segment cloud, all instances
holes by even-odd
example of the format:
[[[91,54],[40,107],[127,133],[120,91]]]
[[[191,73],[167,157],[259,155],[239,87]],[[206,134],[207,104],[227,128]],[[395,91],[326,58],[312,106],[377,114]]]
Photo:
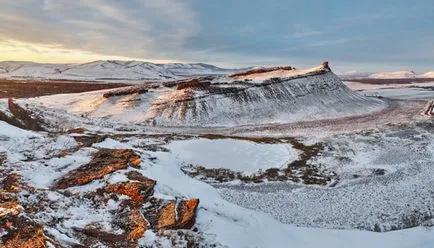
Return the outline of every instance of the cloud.
[[[200,28],[195,14],[187,2],[174,0],[161,0],[157,1],[145,0],[118,1],[114,0],[94,0],[90,1],[84,0],[71,1],[67,0],[19,0],[15,1],[1,1],[0,18],[2,25],[0,32],[0,40],[15,40],[30,43],[57,45],[64,49],[76,49],[104,55],[116,55],[130,57],[139,57],[153,59],[164,58],[181,50],[187,40],[196,35]]]
[[[13,40],[2,40],[0,43],[0,61],[32,61],[52,63],[57,63],[60,61],[63,63],[75,63],[80,62],[82,63],[97,60],[144,60],[139,58],[120,56],[108,56],[95,53],[78,49],[64,49],[62,46],[54,44],[46,44],[30,43]],[[153,60],[157,63],[165,63],[178,62],[180,61],[168,60]]]

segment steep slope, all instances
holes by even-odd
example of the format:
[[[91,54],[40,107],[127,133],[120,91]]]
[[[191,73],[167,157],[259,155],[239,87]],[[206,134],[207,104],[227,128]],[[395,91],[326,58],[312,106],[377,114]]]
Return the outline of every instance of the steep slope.
[[[116,91],[109,94],[93,93],[81,94],[68,100],[61,96],[52,96],[41,100],[50,107],[57,107],[62,106],[69,111],[91,117],[103,117],[112,118],[122,121],[129,121],[137,123],[147,123],[159,126],[230,126],[273,123],[287,123],[308,120],[339,117],[364,114],[382,109],[386,103],[376,98],[368,98],[353,92],[342,83],[336,75],[332,72],[327,63],[309,70],[271,71],[232,77],[227,76],[213,77],[206,77],[154,84],[146,84],[135,89],[128,88]]]
[[[239,71],[232,69],[225,69],[206,64],[183,64],[179,63],[163,64],[156,64],[148,62],[136,61],[124,61],[109,60],[105,61],[98,61],[82,64],[45,64],[29,62],[0,62],[0,77],[11,78],[30,78],[53,79],[84,80],[157,80],[178,79],[191,76],[225,74]]]

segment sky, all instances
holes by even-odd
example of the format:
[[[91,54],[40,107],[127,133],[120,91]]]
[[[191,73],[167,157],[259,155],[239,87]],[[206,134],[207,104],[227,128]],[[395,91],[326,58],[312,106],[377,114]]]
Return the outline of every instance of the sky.
[[[354,70],[361,71],[412,70],[421,72],[434,70],[434,0],[403,1],[399,0],[365,1],[332,0],[327,1],[299,0],[184,0],[13,0],[0,0],[0,61],[11,60],[57,63],[79,63],[102,59],[141,60],[160,63],[173,62],[203,62],[229,68],[251,66],[291,65],[300,68],[312,67],[328,59],[332,68],[341,72]]]

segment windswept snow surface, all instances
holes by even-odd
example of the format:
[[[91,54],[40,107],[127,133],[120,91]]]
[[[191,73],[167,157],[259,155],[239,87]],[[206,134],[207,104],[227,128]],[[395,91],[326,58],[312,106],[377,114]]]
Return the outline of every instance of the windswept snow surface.
[[[6,138],[19,139],[27,139],[31,137],[38,136],[38,134],[34,132],[24,130],[8,124],[2,121],[0,121],[0,136],[2,136]]]
[[[287,144],[261,144],[248,141],[229,139],[218,139],[214,140],[204,139],[193,139],[195,140],[176,141],[172,142],[166,146],[171,152],[175,156],[184,163],[202,166],[206,168],[224,168],[239,172],[243,172],[247,174],[256,172],[261,169],[264,170],[270,168],[279,168],[286,164],[295,160],[298,158],[298,151],[294,149]]]
[[[162,144],[166,137],[158,138],[129,135],[124,138],[117,139],[113,137],[102,142],[94,144],[93,148],[83,148],[63,158],[52,157],[60,147],[69,148],[71,136],[50,137],[42,132],[29,142],[33,133],[14,128],[0,122],[2,134],[10,140],[14,137],[30,137],[26,139],[18,139],[8,143],[0,141],[8,150],[8,162],[4,165],[20,174],[41,193],[20,198],[23,201],[38,202],[38,197],[42,197],[46,189],[58,178],[75,168],[88,162],[95,148],[132,148],[142,156],[140,172],[144,175],[158,181],[155,190],[157,196],[199,198],[200,202],[196,222],[199,232],[209,244],[214,244],[218,247],[286,247],[290,244],[296,247],[343,247],[392,247],[403,248],[412,247],[431,248],[434,241],[434,229],[420,227],[388,233],[377,233],[355,230],[332,230],[307,227],[305,220],[312,220],[313,226],[323,226],[329,223],[336,228],[354,228],[344,222],[361,221],[367,223],[376,223],[375,215],[383,211],[394,214],[413,210],[415,206],[423,206],[432,202],[432,195],[428,195],[432,187],[432,152],[434,148],[429,126],[416,127],[417,133],[400,132],[399,130],[384,134],[378,133],[350,136],[338,136],[327,140],[337,149],[328,151],[318,161],[339,172],[342,177],[342,185],[334,189],[300,186],[288,183],[288,188],[284,188],[269,194],[252,190],[244,191],[239,200],[259,201],[266,209],[259,209],[257,203],[242,207],[226,201],[228,195],[221,189],[217,189],[206,183],[190,178],[179,169],[186,160],[179,156],[180,151],[174,149],[170,152],[152,151],[142,148],[142,144]],[[55,236],[58,241],[78,242],[70,231],[72,227],[98,223],[103,231],[118,232],[110,223],[114,218],[109,212],[119,207],[112,200],[103,208],[96,208],[89,202],[72,202],[67,196],[52,192],[45,196],[53,201],[58,210],[39,213],[36,217],[38,222],[45,223],[68,215],[68,219],[54,229],[46,228],[45,232]],[[217,142],[214,146],[202,139],[183,140],[182,150],[191,153],[200,146],[201,151],[210,149],[230,152],[231,146],[245,148],[247,153],[268,151],[272,161],[287,158],[288,153],[272,144],[246,144],[233,141]],[[120,171],[88,185],[76,187],[69,189],[75,194],[83,194],[102,187],[104,181],[115,182],[125,181],[124,171]],[[140,244],[153,244],[160,239],[149,230],[141,240]],[[386,176],[370,179],[368,175],[373,168],[386,168]],[[295,213],[295,221],[285,225],[275,214],[282,214],[288,216]],[[336,155],[346,155],[353,161],[346,166],[336,161],[341,161]],[[244,163],[244,160],[254,161],[240,154],[234,162]],[[386,226],[392,215],[379,218]],[[401,160],[394,155],[400,153],[410,156]],[[359,178],[351,179],[351,174],[359,174]],[[37,158],[29,161],[26,156],[33,156]],[[212,162],[209,157],[204,156],[207,163]],[[271,213],[265,210],[274,208],[275,212]],[[301,225],[306,227],[297,227],[293,224]],[[381,150],[388,146],[390,150]],[[264,190],[268,189],[268,185],[264,185]],[[405,165],[410,161],[410,167]]]
[[[434,216],[434,165],[434,128],[433,123],[428,121],[417,124],[403,125],[377,130],[370,130],[354,134],[339,135],[333,136],[324,140],[327,147],[321,155],[315,158],[312,162],[336,173],[336,179],[339,183],[333,187],[309,187],[287,183],[280,183],[257,185],[223,185],[218,188],[224,199],[248,208],[261,211],[269,214],[281,222],[306,227],[314,227],[338,229],[394,230],[402,228],[408,225],[405,218],[429,216]]]
[[[147,168],[143,173],[152,178],[159,178],[159,184],[157,184],[157,192],[164,194],[172,194],[176,192],[188,192],[188,197],[199,197],[201,201],[197,222],[199,230],[204,231],[210,241],[216,241],[229,247],[286,247],[290,244],[295,247],[350,247],[422,247],[431,247],[434,241],[434,233],[432,229],[418,228],[382,234],[362,231],[332,230],[309,228],[298,228],[292,225],[285,225],[273,219],[268,215],[259,212],[246,209],[222,200],[217,191],[209,185],[187,177],[173,165],[179,163],[177,156],[171,156],[161,152],[151,153],[158,157],[158,164]],[[281,206],[283,211],[291,207]]]

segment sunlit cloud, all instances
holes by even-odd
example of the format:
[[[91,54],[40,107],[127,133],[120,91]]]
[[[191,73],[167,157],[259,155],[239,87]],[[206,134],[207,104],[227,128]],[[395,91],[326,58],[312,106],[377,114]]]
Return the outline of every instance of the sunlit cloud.
[[[6,1],[0,0],[1,7],[0,12],[0,38],[37,44],[47,46],[58,43],[63,48],[69,50],[80,50],[92,54],[101,54],[113,56],[140,58],[149,60],[154,59],[166,60],[171,59],[181,50],[186,41],[197,33],[200,28],[200,23],[186,2],[182,2],[175,0],[153,1],[149,0],[113,1],[94,0],[90,1],[80,0],[73,1],[65,0],[28,0]]]
[[[143,58],[139,58],[120,56],[113,56],[94,53],[77,49],[68,49],[58,44],[46,44],[30,43],[13,40],[2,40],[0,43],[0,61],[30,61],[48,63],[58,63],[59,61],[63,63],[81,63],[98,60],[144,60]],[[145,59],[148,61],[158,63],[166,63],[179,62],[172,60]]]

